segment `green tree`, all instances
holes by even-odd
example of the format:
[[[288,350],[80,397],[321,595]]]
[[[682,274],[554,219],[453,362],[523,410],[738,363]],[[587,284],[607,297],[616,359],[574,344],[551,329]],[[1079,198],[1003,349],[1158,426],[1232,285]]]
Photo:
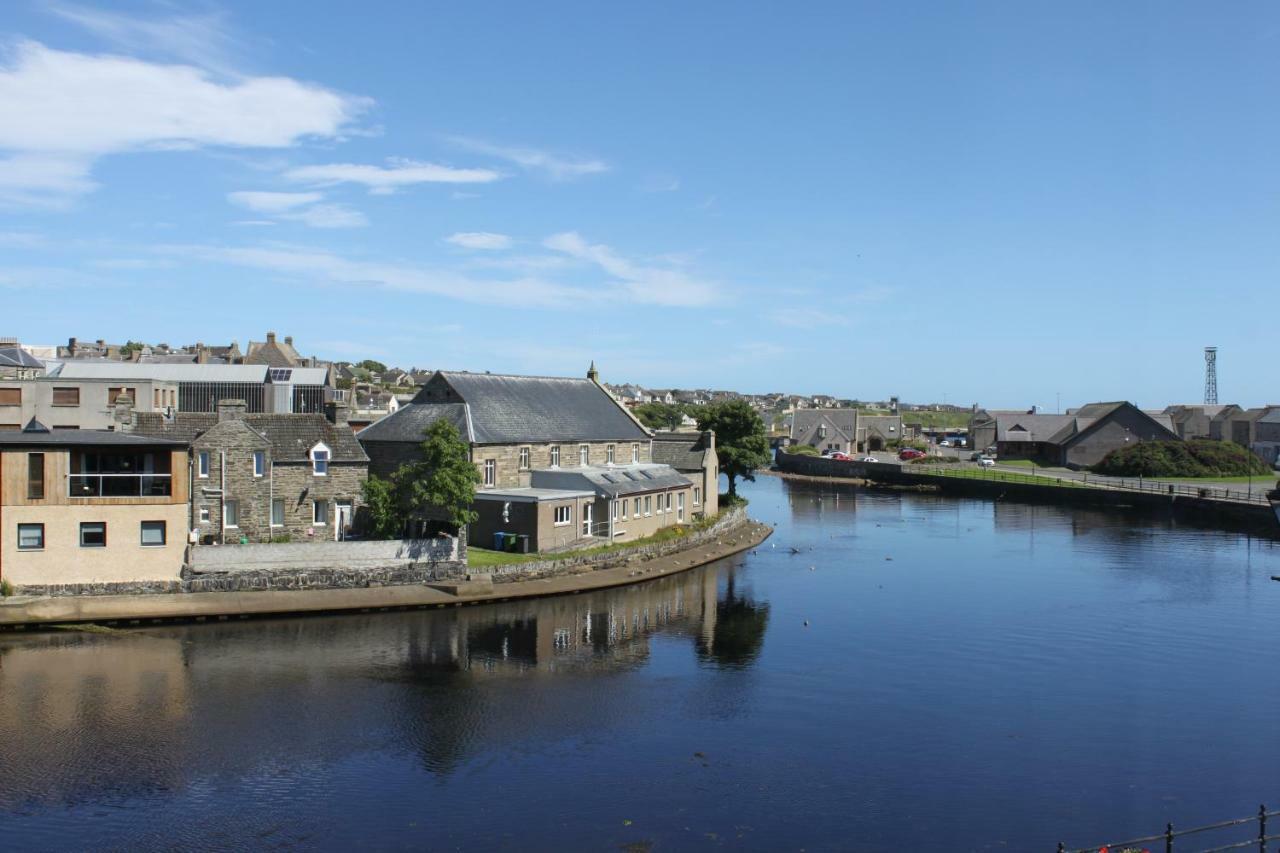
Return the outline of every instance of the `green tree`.
[[[399,505],[393,481],[370,475],[362,486],[363,502],[368,521],[368,532],[377,539],[389,539],[398,538],[403,534],[407,515]]]
[[[134,352],[142,350],[146,344],[135,341],[130,338],[120,349],[121,357],[126,359],[131,358]]]
[[[754,481],[754,470],[767,464],[770,459],[770,449],[763,422],[751,405],[742,399],[708,406],[699,414],[698,429],[715,431],[717,452],[720,469],[728,478],[728,494],[731,499],[736,498],[736,479],[740,477],[748,481]]]
[[[354,365],[365,370],[381,374],[386,372],[387,368],[386,365],[378,361],[370,359],[366,359]]]
[[[425,440],[420,444],[422,459],[402,466],[393,476],[394,490],[400,505],[409,517],[418,513],[437,514],[462,529],[476,519],[477,514],[472,508],[475,495],[475,486],[482,479],[469,457],[469,446],[452,424],[440,418],[424,430]]]
[[[636,406],[633,411],[637,418],[647,427],[651,429],[674,430],[678,428],[681,422],[683,413],[678,406],[657,402],[652,402]]]

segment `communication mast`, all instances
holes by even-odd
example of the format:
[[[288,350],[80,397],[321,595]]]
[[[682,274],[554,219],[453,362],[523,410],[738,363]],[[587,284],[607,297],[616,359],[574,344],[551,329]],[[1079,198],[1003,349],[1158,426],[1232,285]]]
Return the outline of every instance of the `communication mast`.
[[[1205,380],[1204,405],[1218,405],[1216,362],[1217,347],[1211,346],[1204,349],[1205,364]]]

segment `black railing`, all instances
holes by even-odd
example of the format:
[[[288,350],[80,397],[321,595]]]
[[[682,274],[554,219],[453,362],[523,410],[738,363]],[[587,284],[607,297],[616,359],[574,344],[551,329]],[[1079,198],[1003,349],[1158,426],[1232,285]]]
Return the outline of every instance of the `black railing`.
[[[111,497],[166,497],[171,495],[171,473],[115,474],[73,474],[68,476],[68,496],[72,498]]]
[[[1057,847],[1057,853],[1098,853],[1105,850],[1109,853],[1121,853],[1125,851],[1145,851],[1155,853],[1162,847],[1165,853],[1174,853],[1176,839],[1208,832],[1223,830],[1253,824],[1257,826],[1257,833],[1248,839],[1195,850],[1194,853],[1219,853],[1223,851],[1255,848],[1261,853],[1267,853],[1269,842],[1280,840],[1280,834],[1267,834],[1268,819],[1280,815],[1280,811],[1267,811],[1265,805],[1260,805],[1257,813],[1252,816],[1224,821],[1175,831],[1172,823],[1167,823],[1164,833],[1126,840],[1073,848],[1060,841]],[[1177,850],[1192,853],[1191,849],[1181,845]],[[1152,843],[1155,847],[1143,847]]]

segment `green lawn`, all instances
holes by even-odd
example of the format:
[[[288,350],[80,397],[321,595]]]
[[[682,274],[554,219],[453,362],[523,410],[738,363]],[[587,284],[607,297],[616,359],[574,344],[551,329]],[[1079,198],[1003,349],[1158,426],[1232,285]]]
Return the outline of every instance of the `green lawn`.
[[[467,550],[467,562],[469,567],[480,568],[506,565],[538,559],[537,555],[503,552],[480,548],[468,545]]]
[[[1074,480],[1061,480],[1052,476],[1044,476],[966,467],[962,468],[951,466],[939,466],[925,471],[915,472],[943,476],[1001,482],[1020,483],[1035,485],[1059,486],[1086,485]]]

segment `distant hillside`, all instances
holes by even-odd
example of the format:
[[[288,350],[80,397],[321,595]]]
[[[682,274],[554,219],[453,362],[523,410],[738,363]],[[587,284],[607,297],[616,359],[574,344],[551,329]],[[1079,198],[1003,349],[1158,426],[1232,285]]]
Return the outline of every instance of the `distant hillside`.
[[[1111,452],[1092,469],[1097,473],[1115,476],[1172,477],[1218,477],[1272,474],[1271,468],[1251,451],[1232,442],[1196,439],[1188,441],[1161,441],[1143,442]]]

